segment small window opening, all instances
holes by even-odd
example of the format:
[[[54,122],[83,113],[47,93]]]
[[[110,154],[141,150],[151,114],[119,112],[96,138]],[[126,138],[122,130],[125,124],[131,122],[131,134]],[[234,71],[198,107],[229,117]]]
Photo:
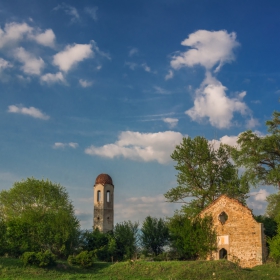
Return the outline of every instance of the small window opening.
[[[107,217],[107,222],[110,223],[110,219],[111,218]]]
[[[218,218],[222,225],[224,225],[228,219],[228,215],[224,212],[222,212],[219,216]]]
[[[219,251],[219,259],[227,259],[227,250],[223,248]]]
[[[110,191],[107,191],[107,202],[110,202]]]
[[[100,217],[97,217],[98,222],[100,219]]]
[[[97,191],[97,202],[100,202],[101,198],[101,191],[99,191],[101,190]]]

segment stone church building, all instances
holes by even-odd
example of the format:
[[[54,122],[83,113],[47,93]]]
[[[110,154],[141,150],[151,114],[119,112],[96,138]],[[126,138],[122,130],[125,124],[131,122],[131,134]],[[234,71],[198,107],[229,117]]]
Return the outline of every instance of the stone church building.
[[[208,215],[212,215],[213,219],[213,224],[217,234],[217,244],[218,250],[212,253],[210,258],[215,260],[227,258],[230,261],[237,261],[241,267],[252,267],[263,264],[267,255],[266,240],[264,232],[263,224],[257,222],[252,215],[252,211],[237,200],[230,198],[225,195],[222,195],[214,201],[200,213],[201,217]]]

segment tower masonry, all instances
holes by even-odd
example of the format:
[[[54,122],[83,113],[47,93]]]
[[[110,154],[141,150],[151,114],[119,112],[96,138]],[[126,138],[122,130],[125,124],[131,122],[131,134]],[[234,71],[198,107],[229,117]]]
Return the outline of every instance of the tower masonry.
[[[101,174],[96,177],[94,188],[94,219],[93,221],[94,229],[98,228],[103,233],[113,230],[114,220],[114,187],[112,179],[108,174]]]

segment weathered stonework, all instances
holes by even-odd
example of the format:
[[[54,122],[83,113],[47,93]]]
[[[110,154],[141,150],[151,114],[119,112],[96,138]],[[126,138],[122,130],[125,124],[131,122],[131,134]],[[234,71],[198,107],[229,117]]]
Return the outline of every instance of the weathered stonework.
[[[98,228],[102,232],[107,232],[113,230],[114,220],[114,186],[112,180],[110,176],[106,174],[100,174],[96,179],[94,187],[94,222],[93,220],[94,229]]]
[[[200,213],[201,217],[208,215],[212,215],[213,219],[213,225],[216,231],[218,237],[217,244],[218,249],[217,252],[212,252],[210,259],[219,260],[217,259],[227,258],[228,260],[238,262],[241,267],[253,267],[264,263],[267,255],[266,240],[264,233],[263,225],[255,220],[250,209],[240,203],[238,200],[230,198],[225,195],[222,195]]]

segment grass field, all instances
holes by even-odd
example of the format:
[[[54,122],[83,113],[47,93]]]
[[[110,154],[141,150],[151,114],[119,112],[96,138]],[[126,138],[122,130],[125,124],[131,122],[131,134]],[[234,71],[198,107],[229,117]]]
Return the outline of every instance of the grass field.
[[[242,269],[235,264],[224,260],[220,261],[179,261],[157,262],[147,262],[143,261],[129,262],[122,262],[113,264],[107,263],[96,263],[92,269],[83,269],[75,267],[71,267],[63,262],[59,263],[57,267],[49,269],[30,267],[24,267],[19,259],[4,258],[0,258],[0,279],[50,279],[54,280],[59,279],[132,279],[167,279],[171,280],[180,279],[185,279],[196,280],[194,279],[233,280],[255,280],[280,279],[280,266],[272,263],[256,267],[252,269]]]

